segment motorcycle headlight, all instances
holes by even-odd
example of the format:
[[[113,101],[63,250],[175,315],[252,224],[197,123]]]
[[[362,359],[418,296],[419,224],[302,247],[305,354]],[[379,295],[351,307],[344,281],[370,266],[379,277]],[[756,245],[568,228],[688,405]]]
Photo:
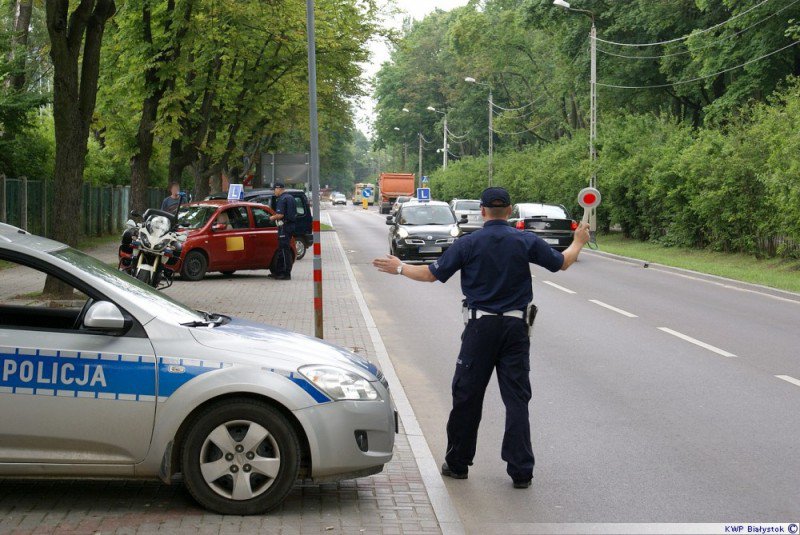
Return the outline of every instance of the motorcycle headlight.
[[[455,226],[450,230],[450,235],[453,237],[458,237],[461,233],[459,227]]]
[[[148,248],[152,248],[151,243],[148,237],[145,233],[141,233],[140,238],[143,245]]]
[[[402,239],[404,239],[408,237],[409,236],[409,232],[404,228],[400,228],[397,233],[398,237]]]
[[[368,380],[360,375],[346,370],[330,366],[320,366],[312,365],[302,367],[298,371],[313,384],[334,400],[353,400],[374,401],[379,399],[379,394]]]
[[[170,231],[171,225],[170,220],[163,216],[155,216],[148,219],[146,226],[148,231],[152,234],[164,234]]]

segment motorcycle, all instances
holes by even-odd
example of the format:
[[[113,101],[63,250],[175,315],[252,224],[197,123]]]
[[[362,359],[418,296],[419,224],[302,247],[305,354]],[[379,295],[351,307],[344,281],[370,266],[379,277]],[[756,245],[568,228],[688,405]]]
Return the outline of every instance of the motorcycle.
[[[119,249],[119,269],[124,272],[157,289],[162,289],[170,286],[180,263],[181,249],[187,235],[178,232],[177,216],[169,212],[153,209],[149,209],[140,216],[136,211],[131,212]],[[141,216],[142,223],[133,220]]]

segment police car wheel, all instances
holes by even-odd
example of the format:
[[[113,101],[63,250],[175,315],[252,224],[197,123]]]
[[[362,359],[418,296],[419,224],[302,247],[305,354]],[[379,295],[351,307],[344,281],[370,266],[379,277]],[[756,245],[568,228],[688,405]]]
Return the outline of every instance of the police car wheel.
[[[181,275],[188,280],[193,281],[198,281],[203,279],[206,273],[208,262],[204,254],[199,251],[190,251],[186,256],[184,260]]]
[[[266,403],[243,399],[213,406],[198,417],[191,425],[182,450],[182,470],[187,488],[196,501],[205,508],[221,514],[244,515],[264,513],[279,505],[291,490],[298,476],[300,459],[300,446],[296,432],[283,415]]]
[[[296,260],[300,260],[301,259],[305,256],[307,248],[304,242],[303,241],[298,239],[295,243],[296,249]]]

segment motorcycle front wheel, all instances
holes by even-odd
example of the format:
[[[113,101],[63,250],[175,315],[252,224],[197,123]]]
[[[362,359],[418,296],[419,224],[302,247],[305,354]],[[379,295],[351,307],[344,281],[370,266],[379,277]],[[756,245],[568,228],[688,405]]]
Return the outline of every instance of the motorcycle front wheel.
[[[149,285],[151,281],[151,274],[149,271],[143,270],[139,270],[136,274],[136,278],[144,283]]]

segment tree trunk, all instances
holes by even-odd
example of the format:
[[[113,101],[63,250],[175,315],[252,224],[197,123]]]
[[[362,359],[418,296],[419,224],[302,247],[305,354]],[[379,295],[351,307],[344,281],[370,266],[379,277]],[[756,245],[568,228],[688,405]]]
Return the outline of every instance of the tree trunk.
[[[82,185],[90,126],[95,107],[98,84],[101,43],[106,22],[115,12],[114,0],[81,0],[70,14],[69,0],[46,0],[47,27],[51,45],[50,54],[54,67],[53,104],[54,128],[56,142],[54,176],[55,196],[66,209],[53,211],[52,237],[69,245],[76,245],[80,236],[80,217]],[[63,286],[49,276],[45,286],[45,292],[56,293],[65,291]]]
[[[32,12],[32,6],[33,0],[16,0],[14,11],[14,24],[10,50],[8,54],[9,63],[16,64],[11,75],[6,81],[6,86],[19,92],[24,90],[26,82],[25,69],[27,51],[25,50],[27,46]]]

